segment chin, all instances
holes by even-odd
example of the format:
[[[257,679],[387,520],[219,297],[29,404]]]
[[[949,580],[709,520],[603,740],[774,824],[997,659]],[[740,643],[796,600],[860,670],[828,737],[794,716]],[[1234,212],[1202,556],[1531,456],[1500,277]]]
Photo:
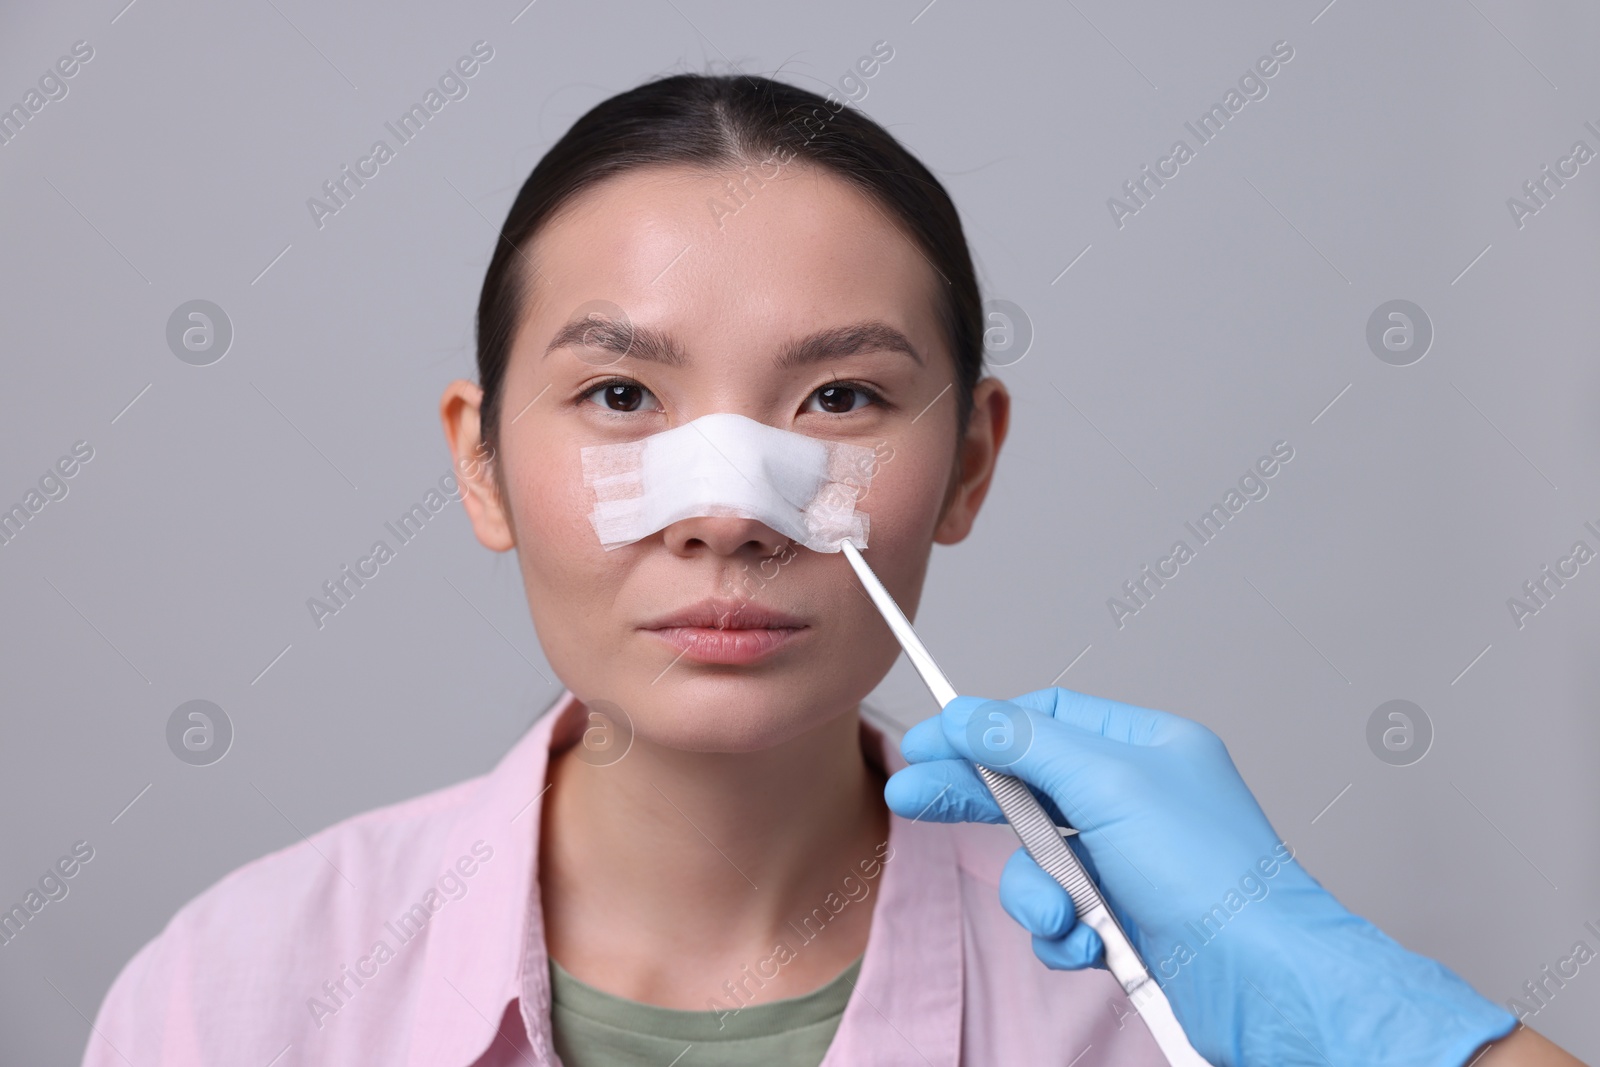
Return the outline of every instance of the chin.
[[[827,722],[832,708],[850,707],[781,674],[708,676],[697,671],[698,676],[687,673],[675,680],[669,674],[651,688],[666,691],[641,694],[639,711],[632,712],[636,736],[662,746],[686,751],[736,753],[763,751],[775,747]]]

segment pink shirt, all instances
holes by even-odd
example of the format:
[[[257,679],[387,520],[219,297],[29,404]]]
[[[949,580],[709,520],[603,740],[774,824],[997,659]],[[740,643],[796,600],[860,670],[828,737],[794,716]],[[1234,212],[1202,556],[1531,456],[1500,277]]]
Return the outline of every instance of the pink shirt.
[[[560,1064],[552,1049],[548,968],[537,865],[542,796],[550,751],[570,742],[583,723],[581,707],[567,691],[487,775],[349,819],[236,870],[187,904],[123,969],[102,1004],[86,1050],[85,1067],[240,1065],[372,1064],[450,1067]],[[997,878],[1017,842],[1009,826],[928,824],[891,815],[889,843],[880,871],[860,881],[878,894],[860,974],[822,1067],[869,1064],[926,1067],[999,1064],[1158,1067],[1166,1062],[1108,972],[1051,972],[1032,954],[1030,937],[999,907]],[[864,721],[863,747],[889,773],[905,764],[894,742]],[[858,906],[843,893],[828,907]]]

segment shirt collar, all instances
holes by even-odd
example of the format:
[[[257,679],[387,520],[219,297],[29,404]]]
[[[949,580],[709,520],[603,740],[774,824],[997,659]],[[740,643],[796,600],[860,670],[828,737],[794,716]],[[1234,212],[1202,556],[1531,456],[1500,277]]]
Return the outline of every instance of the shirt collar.
[[[579,706],[571,692],[566,690],[487,775],[476,780],[473,794],[457,815],[439,863],[448,866],[480,840],[493,849],[493,858],[480,867],[465,897],[439,912],[429,924],[427,945],[414,1008],[408,1067],[467,1067],[484,1053],[501,1027],[507,1003],[520,996],[523,961],[545,963],[544,925],[537,868],[542,806],[552,729]],[[522,1006],[527,1039],[537,1063],[558,1063],[550,1043],[548,981],[542,984],[543,999]]]
[[[465,897],[440,911],[429,925],[412,1026],[408,1066],[470,1065],[490,1046],[512,1000],[518,1000],[525,1035],[505,1035],[530,1047],[536,1064],[557,1064],[551,1033],[551,992],[538,867],[541,816],[551,750],[575,738],[582,726],[582,705],[566,690],[487,775],[477,780],[447,839],[441,867],[492,847],[492,859],[481,863]],[[948,829],[889,813],[889,835],[867,947],[855,987],[822,1067],[866,1062],[955,1067],[959,1062],[964,981],[960,883],[954,840]],[[906,765],[897,745],[883,730],[862,721],[863,751],[888,774]]]

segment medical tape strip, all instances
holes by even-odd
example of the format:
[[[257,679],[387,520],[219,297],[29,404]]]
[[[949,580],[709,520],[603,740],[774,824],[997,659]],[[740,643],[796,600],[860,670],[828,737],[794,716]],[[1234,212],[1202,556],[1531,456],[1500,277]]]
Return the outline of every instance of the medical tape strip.
[[[878,463],[874,449],[842,442],[827,441],[784,430],[732,413],[714,413],[636,441],[580,449],[584,483],[595,491],[596,503],[589,520],[607,551],[637,541],[682,519],[701,516],[734,516],[759,520],[777,532],[819,552],[837,552],[846,539],[865,549],[870,518],[854,506],[864,494]]]

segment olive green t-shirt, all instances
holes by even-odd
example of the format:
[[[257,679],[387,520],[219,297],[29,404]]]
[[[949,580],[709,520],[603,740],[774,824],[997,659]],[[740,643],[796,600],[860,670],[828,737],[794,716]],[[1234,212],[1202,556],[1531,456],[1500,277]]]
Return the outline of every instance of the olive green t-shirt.
[[[802,996],[725,1011],[669,1009],[617,997],[578,980],[551,958],[553,1038],[556,1052],[566,1067],[743,1067],[756,1063],[768,1067],[819,1067],[838,1026],[861,966],[860,957],[824,987]]]

